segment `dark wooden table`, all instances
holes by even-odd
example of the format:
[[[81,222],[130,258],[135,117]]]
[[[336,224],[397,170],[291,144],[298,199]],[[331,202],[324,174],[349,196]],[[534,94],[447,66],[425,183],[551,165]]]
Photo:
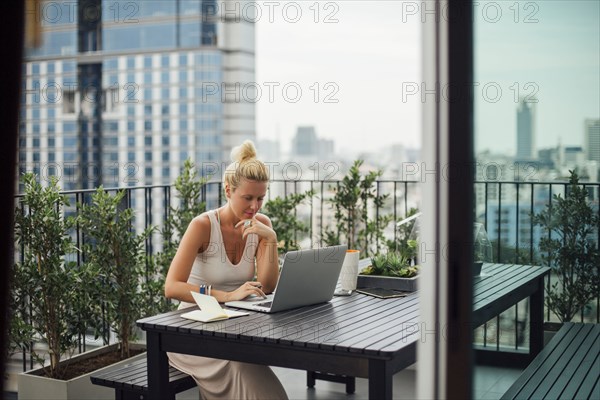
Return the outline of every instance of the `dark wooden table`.
[[[381,299],[356,293],[348,297],[335,297],[331,302],[272,314],[252,313],[248,316],[206,324],[181,318],[181,310],[138,320],[138,325],[147,332],[148,370],[149,394],[152,399],[168,399],[168,363],[166,352],[176,352],[259,364],[369,378],[369,399],[392,399],[392,375],[416,362],[416,344],[420,337],[418,296],[416,292],[404,298]],[[474,321],[483,323],[527,296],[532,297],[532,352],[539,351],[537,343],[541,344],[543,339],[534,326],[534,318],[538,318],[541,330],[543,298],[543,278],[548,268],[500,265],[484,265],[483,271],[491,276],[474,283]]]
[[[476,354],[477,360],[486,363],[500,365],[507,365],[525,367],[543,348],[544,279],[551,269],[547,267],[507,264],[484,264],[482,270],[482,277],[476,280],[474,285],[473,300],[474,307],[472,317],[473,328],[480,326],[516,304],[522,300],[529,298],[529,351],[525,353],[521,351],[494,351],[496,346],[491,350],[478,350]]]

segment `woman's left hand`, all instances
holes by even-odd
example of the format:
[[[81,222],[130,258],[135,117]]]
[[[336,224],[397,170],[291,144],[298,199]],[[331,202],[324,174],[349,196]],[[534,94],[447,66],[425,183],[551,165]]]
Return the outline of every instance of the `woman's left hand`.
[[[247,235],[252,233],[257,234],[260,238],[268,240],[275,241],[277,237],[275,231],[270,227],[261,222],[255,218],[250,219],[245,219],[238,222],[235,226],[237,228],[241,226],[242,228],[242,237],[245,239]]]

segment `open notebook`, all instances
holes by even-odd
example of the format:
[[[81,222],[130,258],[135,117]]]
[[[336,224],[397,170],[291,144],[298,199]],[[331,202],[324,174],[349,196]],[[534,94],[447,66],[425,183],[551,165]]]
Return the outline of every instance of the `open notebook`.
[[[214,297],[194,292],[191,293],[196,303],[200,309],[188,312],[181,315],[184,318],[201,322],[211,322],[242,316],[249,315],[249,313],[225,309],[223,309]]]

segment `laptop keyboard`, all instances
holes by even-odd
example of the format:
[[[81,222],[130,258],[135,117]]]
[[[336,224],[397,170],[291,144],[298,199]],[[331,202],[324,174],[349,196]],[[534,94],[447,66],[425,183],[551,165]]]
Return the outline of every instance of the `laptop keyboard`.
[[[269,302],[265,302],[256,304],[258,306],[269,308],[272,306],[272,301],[267,301]]]

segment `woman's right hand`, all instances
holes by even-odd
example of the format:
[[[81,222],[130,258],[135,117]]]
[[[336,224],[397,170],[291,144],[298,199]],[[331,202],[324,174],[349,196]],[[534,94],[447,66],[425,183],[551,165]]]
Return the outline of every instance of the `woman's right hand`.
[[[262,286],[261,282],[252,281],[248,281],[243,284],[234,291],[229,293],[229,301],[233,301],[245,299],[247,297],[251,295],[255,295],[262,298],[266,298],[265,293],[261,290]]]

